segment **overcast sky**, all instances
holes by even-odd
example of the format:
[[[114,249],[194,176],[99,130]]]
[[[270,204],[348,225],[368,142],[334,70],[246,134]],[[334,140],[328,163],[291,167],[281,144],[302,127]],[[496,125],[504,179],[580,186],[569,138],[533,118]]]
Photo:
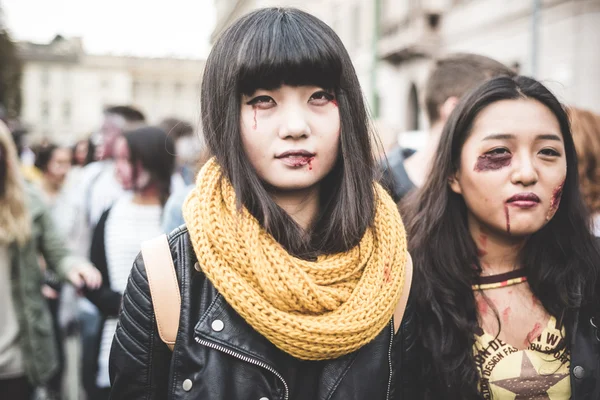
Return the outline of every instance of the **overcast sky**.
[[[106,53],[148,56],[206,57],[209,49],[209,39],[215,20],[214,0],[23,0],[0,0],[4,13],[4,20],[14,39],[45,43],[49,41],[57,34],[82,37],[86,51],[93,53]]]

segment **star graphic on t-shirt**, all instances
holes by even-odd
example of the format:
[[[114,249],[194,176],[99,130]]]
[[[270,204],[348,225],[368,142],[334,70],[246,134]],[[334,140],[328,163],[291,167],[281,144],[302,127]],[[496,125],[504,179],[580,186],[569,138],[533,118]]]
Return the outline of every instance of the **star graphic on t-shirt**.
[[[536,370],[528,356],[526,351],[523,351],[522,363],[520,376],[518,377],[490,382],[492,384],[516,394],[515,400],[524,400],[528,399],[535,400],[539,400],[550,399],[547,391],[567,376],[569,375],[565,373],[562,374],[540,375]]]

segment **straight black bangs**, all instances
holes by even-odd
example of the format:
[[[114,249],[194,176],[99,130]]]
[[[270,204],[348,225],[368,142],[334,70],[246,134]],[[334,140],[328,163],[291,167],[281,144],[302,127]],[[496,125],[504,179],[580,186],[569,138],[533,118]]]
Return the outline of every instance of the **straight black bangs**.
[[[269,14],[252,26],[245,32],[251,32],[244,37],[239,49],[237,60],[238,68],[238,91],[243,94],[250,95],[259,89],[272,90],[284,85],[295,86],[317,86],[327,90],[334,91],[339,88],[343,67],[342,56],[343,46],[331,38],[333,31],[322,22],[301,13],[291,13],[284,10],[278,10]]]

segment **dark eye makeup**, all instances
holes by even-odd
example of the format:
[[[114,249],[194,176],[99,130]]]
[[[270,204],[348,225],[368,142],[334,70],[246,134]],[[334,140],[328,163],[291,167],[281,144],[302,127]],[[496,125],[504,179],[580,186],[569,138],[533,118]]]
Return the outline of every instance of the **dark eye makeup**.
[[[500,148],[495,148],[485,153],[485,155],[488,155],[492,157],[510,155],[510,153],[508,149],[503,147],[498,147]]]
[[[312,99],[317,100],[323,100],[332,101],[335,97],[334,95],[325,91],[318,91],[311,96],[311,101]]]
[[[545,156],[555,157],[559,157],[561,154],[557,151],[555,149],[549,148],[545,148],[541,150],[540,149],[540,153]]]
[[[274,103],[274,101],[270,96],[262,95],[253,98],[247,102],[245,103],[248,105],[254,105],[262,103]]]

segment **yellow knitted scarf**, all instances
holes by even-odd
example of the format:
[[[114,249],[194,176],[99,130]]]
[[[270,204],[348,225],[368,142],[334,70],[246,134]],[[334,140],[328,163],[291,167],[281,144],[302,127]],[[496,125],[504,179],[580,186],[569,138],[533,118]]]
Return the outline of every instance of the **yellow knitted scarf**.
[[[221,169],[213,157],[202,169],[198,176],[196,186],[184,203],[183,214],[200,267],[225,300],[257,331],[283,351],[299,359],[312,360],[332,359],[357,350],[375,338],[389,322],[401,295],[404,281],[404,269],[407,256],[405,230],[395,204],[383,188],[376,184],[377,209],[373,228],[368,229],[357,246],[344,253],[317,257],[317,261],[306,261],[288,254],[245,208],[240,213],[237,208],[234,190],[226,177],[222,178]]]

